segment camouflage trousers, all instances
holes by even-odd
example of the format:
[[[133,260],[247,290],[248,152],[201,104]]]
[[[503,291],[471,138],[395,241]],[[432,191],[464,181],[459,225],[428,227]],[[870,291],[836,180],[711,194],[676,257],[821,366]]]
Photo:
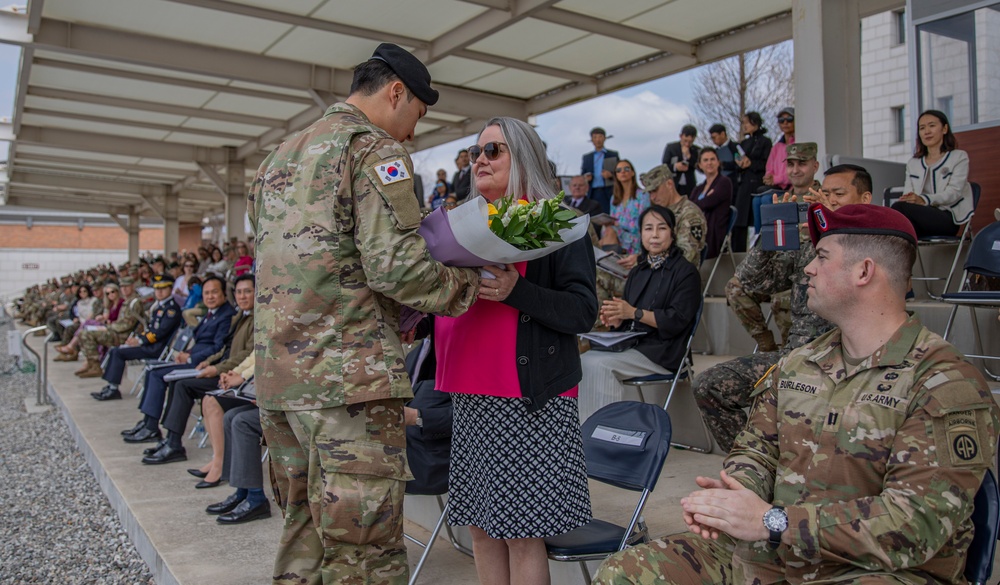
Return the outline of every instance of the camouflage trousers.
[[[725,291],[728,304],[732,309],[746,331],[755,339],[767,330],[766,319],[760,306],[764,303],[770,301],[774,321],[778,325],[782,341],[786,340],[791,326],[791,290],[785,291],[772,295],[750,292],[745,290],[738,278],[733,277],[726,284]]]
[[[615,297],[621,298],[624,293],[625,280],[601,269],[597,269],[596,282],[596,289],[598,301],[598,307],[602,307],[604,300],[610,300]],[[606,330],[598,317],[595,327],[598,330]]]
[[[413,478],[405,461],[405,432],[402,399],[388,399],[325,409],[298,411],[260,410],[263,433],[270,451],[271,482],[276,502],[284,517],[283,532],[274,566],[273,583],[284,585],[340,584],[345,585],[402,585],[408,582],[408,566],[403,537],[403,518],[402,511],[405,482]]]
[[[686,532],[630,548],[609,557],[600,567],[593,581],[593,585],[648,585],[668,583],[679,585],[726,585],[736,583],[786,583],[784,564],[779,555],[763,555],[771,559],[767,564],[749,564],[741,559],[738,553],[736,560],[742,567],[734,569],[735,542],[724,533],[717,541]],[[863,585],[933,583],[933,579],[908,573],[898,577],[885,573],[860,576],[854,575],[837,577],[822,575],[816,583],[843,585]]]
[[[748,418],[744,408],[751,406],[750,396],[755,385],[771,366],[777,363],[781,356],[781,352],[760,352],[718,364],[709,368],[696,377],[692,390],[706,424],[713,434],[720,447],[729,452],[736,437],[746,425]]]
[[[123,344],[128,337],[128,333],[122,333],[107,329],[102,330],[82,331],[79,337],[79,347],[86,358],[95,360],[99,359],[99,354],[98,347],[103,346],[110,349],[119,345]]]

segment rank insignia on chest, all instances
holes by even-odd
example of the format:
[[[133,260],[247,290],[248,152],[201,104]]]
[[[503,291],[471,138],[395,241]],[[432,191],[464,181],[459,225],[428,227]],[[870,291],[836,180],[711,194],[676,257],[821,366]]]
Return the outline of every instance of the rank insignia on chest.
[[[379,178],[383,185],[387,185],[404,180],[411,179],[402,159],[395,160],[379,164],[376,168]]]

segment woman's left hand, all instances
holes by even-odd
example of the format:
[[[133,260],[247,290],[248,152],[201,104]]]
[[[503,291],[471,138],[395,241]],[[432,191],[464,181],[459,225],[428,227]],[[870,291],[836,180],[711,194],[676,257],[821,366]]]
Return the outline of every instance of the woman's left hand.
[[[924,205],[926,204],[923,198],[914,193],[910,192],[905,194],[900,197],[899,201],[919,205]]]
[[[616,297],[611,300],[604,300],[600,313],[602,319],[623,321],[634,318],[635,312],[635,308],[621,298]]]
[[[486,266],[482,269],[493,275],[494,279],[483,278],[479,290],[479,298],[499,302],[505,300],[514,287],[519,276],[519,274],[513,264],[507,264],[504,269],[497,266]]]

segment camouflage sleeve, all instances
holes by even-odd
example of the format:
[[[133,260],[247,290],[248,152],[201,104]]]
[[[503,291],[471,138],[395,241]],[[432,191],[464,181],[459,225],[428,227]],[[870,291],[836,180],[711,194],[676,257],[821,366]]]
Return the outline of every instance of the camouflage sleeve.
[[[792,251],[765,251],[758,245],[750,249],[742,262],[738,266],[735,274],[747,292],[768,295],[791,289],[794,266],[794,257]]]
[[[737,437],[729,454],[724,463],[724,468],[728,474],[767,502],[772,502],[779,454],[778,441],[778,415],[776,386],[777,378],[784,360],[767,370],[756,384],[751,396],[754,400],[747,424]]]
[[[786,509],[796,554],[804,558],[834,558],[871,571],[893,571],[923,565],[962,530],[972,512],[974,499],[986,470],[992,465],[998,426],[997,407],[987,390],[963,374],[960,367],[946,372],[931,373],[924,381],[908,417],[898,429],[889,454],[881,494],[838,503],[810,504],[790,506]]]
[[[675,231],[677,239],[676,244],[684,252],[684,258],[694,266],[698,268],[701,264],[701,251],[705,247],[706,227],[704,217],[699,210],[698,214],[692,213],[683,218]]]
[[[411,160],[402,145],[390,140],[383,140],[368,149],[359,168],[353,170],[353,187],[357,202],[355,236],[368,286],[372,289],[400,303],[426,313],[454,316],[464,313],[475,300],[480,282],[479,270],[447,267],[431,258],[423,239],[417,232],[422,217],[413,191]],[[410,176],[403,179],[386,178],[382,166],[387,168],[394,163],[404,164]]]

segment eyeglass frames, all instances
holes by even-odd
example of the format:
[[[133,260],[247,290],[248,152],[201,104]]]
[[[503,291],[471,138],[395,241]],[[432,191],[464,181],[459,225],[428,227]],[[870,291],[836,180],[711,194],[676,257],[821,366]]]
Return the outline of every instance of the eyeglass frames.
[[[486,158],[491,161],[496,160],[500,155],[502,151],[501,146],[509,148],[507,144],[502,142],[494,141],[486,144],[481,147],[477,145],[474,145],[468,148],[468,151],[472,161],[477,160],[481,154],[485,154]]]

